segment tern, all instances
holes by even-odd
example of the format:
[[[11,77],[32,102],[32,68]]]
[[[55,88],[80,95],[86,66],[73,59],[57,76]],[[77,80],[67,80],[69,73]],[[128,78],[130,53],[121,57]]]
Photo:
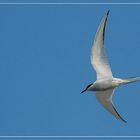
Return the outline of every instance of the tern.
[[[139,81],[140,79],[140,77],[131,77],[123,79],[121,78],[114,78],[109,64],[104,50],[104,46],[105,30],[106,25],[109,13],[109,10],[108,10],[103,17],[96,32],[95,37],[92,48],[91,49],[91,53],[90,60],[91,58],[91,63],[95,71],[97,76],[97,80],[93,83],[88,85],[81,93],[85,92],[86,91],[94,91],[97,93],[95,94],[97,99],[104,108],[108,111],[114,116],[118,119],[126,123],[126,122],[117,111],[114,106],[112,100],[113,93],[115,89],[119,86],[134,82]]]

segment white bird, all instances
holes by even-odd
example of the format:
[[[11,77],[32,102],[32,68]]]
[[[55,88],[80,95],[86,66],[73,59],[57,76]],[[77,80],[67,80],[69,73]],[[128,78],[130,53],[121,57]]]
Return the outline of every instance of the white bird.
[[[107,110],[118,119],[123,120],[121,121],[126,122],[119,114],[115,108],[112,101],[113,91],[114,93],[115,88],[121,85],[122,85],[134,82],[140,80],[140,77],[132,77],[123,79],[119,78],[115,78],[113,77],[111,69],[106,57],[104,49],[104,42],[105,28],[107,20],[109,13],[109,11],[108,10],[102,19],[97,31],[95,37],[92,48],[91,49],[91,63],[97,74],[97,80],[93,83],[87,86],[81,93],[85,92],[86,91],[96,91],[96,97],[97,99],[101,104]]]

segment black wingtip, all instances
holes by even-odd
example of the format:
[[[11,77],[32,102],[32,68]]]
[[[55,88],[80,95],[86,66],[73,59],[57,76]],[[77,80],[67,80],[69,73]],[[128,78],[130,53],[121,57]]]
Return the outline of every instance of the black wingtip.
[[[118,116],[117,118],[118,120],[119,119],[125,123],[127,123],[127,121],[122,118],[113,105],[112,105],[114,109]],[[118,118],[118,117],[119,117],[120,118]]]
[[[109,15],[110,11],[111,10],[107,10],[106,15],[107,13],[107,17]]]
[[[120,119],[125,123],[127,123],[127,121],[123,119]]]

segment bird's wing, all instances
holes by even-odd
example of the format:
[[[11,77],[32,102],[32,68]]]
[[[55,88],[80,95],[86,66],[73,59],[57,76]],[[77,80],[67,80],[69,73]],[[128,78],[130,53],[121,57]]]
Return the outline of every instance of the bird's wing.
[[[107,12],[104,17],[103,17],[96,33],[93,45],[91,49],[91,63],[97,74],[97,79],[112,78],[112,74],[109,63],[108,63],[104,50],[104,42],[105,28],[109,12],[108,10]]]
[[[123,120],[121,121],[126,122],[119,114],[115,108],[112,102],[112,97],[114,90],[115,89],[108,89],[110,90],[102,91],[98,91],[96,92],[96,96],[97,100],[102,104],[100,105],[104,105],[102,106],[107,110],[114,116],[118,119]]]

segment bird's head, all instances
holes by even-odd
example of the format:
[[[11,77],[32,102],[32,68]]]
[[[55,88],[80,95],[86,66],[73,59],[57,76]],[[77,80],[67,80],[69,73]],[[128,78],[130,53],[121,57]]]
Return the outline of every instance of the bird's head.
[[[89,90],[89,89],[93,84],[94,83],[90,84],[80,93],[83,93]]]

